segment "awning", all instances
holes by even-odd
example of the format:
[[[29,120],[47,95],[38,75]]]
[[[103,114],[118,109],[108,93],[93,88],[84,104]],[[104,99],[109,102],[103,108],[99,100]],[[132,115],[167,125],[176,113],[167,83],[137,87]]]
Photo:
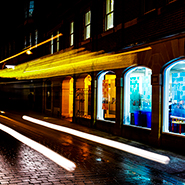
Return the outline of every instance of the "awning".
[[[66,75],[70,75],[84,73],[88,72],[104,70],[108,70],[128,67],[132,65],[137,64],[137,53],[142,51],[146,51],[152,49],[151,47],[144,48],[132,51],[115,54],[111,53],[103,53],[103,51],[98,52],[94,52],[86,51],[82,48],[78,49],[74,49],[67,51],[62,51],[58,53],[51,55],[43,57],[18,65],[13,69],[4,69],[0,70],[0,77],[5,78],[15,78],[19,80],[46,78]]]

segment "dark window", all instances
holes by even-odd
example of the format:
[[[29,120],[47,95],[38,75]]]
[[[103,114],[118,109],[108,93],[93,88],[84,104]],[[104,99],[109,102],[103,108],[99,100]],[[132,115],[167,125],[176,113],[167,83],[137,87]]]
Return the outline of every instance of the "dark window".
[[[144,13],[146,13],[154,9],[155,9],[155,5],[154,0],[144,0]]]

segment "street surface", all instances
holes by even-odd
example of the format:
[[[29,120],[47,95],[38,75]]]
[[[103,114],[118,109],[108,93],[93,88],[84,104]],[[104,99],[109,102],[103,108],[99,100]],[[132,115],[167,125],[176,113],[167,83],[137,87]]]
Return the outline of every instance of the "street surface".
[[[45,117],[41,115],[31,114],[29,116],[44,120],[55,124],[64,126],[99,136],[124,143],[157,153],[168,156],[170,160],[169,164],[165,165],[112,148],[68,134],[57,131],[23,120],[21,114],[7,113],[4,115],[0,115],[0,123],[1,123],[13,129],[39,143],[46,146],[66,158],[72,161],[76,164],[76,169],[72,172],[70,172],[61,167],[43,155],[17,140],[3,131],[0,131],[0,184],[41,184],[45,185],[54,184],[77,185],[84,185],[103,184],[107,185],[142,184],[152,185],[165,184],[185,184],[185,157],[168,151],[156,149],[140,143],[124,139],[120,137],[111,135],[97,130],[85,127],[63,120],[49,117]]]

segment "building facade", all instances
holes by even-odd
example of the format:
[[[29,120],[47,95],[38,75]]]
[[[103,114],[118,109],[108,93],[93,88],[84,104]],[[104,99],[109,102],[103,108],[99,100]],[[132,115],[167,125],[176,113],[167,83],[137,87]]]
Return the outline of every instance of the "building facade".
[[[57,0],[52,5],[34,1],[26,1],[23,12],[24,20],[15,30],[15,34],[10,40],[2,39],[1,50],[1,69],[0,73],[1,81],[1,91],[2,103],[1,108],[12,109],[30,109],[63,119],[69,119],[73,122],[102,130],[120,136],[153,145],[184,152],[183,144],[185,140],[185,46],[185,1],[175,0],[149,1],[142,0],[126,1],[117,0],[85,1],[69,1],[65,6]],[[22,50],[26,51],[12,58],[6,59]],[[32,55],[25,54],[30,50]],[[7,69],[13,65],[14,69]]]

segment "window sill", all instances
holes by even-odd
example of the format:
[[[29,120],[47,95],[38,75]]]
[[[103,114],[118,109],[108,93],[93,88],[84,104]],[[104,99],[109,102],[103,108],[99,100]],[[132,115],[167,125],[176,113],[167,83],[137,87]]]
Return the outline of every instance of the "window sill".
[[[88,39],[87,39],[81,42],[80,44],[81,46],[91,42],[92,39],[90,38]]]
[[[173,1],[166,3],[169,4],[170,4],[177,1],[178,0],[173,0]]]
[[[115,121],[105,120],[101,119],[97,119],[97,121],[99,121],[111,123],[115,124],[116,122]]]
[[[151,131],[151,128],[144,127],[132,125],[124,124],[122,125],[125,126],[132,127],[140,129],[147,130]]]
[[[156,9],[155,8],[153,9],[148,11],[143,14],[145,15],[155,11]]]
[[[114,32],[114,28],[112,28],[108,30],[101,34],[101,37],[103,37],[113,33]]]
[[[184,138],[185,136],[185,135],[177,133],[167,132],[162,132],[162,134],[167,135],[179,137]]]

